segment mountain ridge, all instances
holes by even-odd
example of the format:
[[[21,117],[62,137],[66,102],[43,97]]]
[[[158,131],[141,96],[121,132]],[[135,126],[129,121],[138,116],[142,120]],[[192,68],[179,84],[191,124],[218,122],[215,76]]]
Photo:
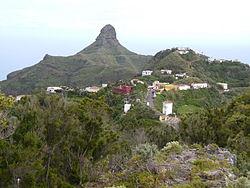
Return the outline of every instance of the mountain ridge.
[[[0,90],[7,94],[15,95],[24,94],[29,94],[36,90],[40,90],[50,86],[60,86],[64,85],[68,86],[81,88],[92,85],[99,85],[103,83],[107,83],[130,79],[141,74],[141,70],[150,69],[154,71],[153,75],[155,79],[171,83],[175,82],[182,83],[199,80],[213,84],[217,82],[226,82],[233,87],[250,87],[250,69],[249,65],[238,62],[226,60],[210,60],[209,57],[199,53],[189,48],[175,48],[162,50],[153,56],[140,55],[129,50],[120,44],[117,38],[115,28],[109,24],[102,28],[95,41],[82,50],[71,56],[53,56],[46,54],[40,62],[32,66],[13,72],[8,75],[6,80],[0,82]],[[175,80],[173,75],[161,75],[161,69],[171,69],[174,73],[186,73],[191,78],[180,80]]]
[[[84,87],[89,85],[117,81],[123,79],[128,79],[139,74],[141,71],[144,65],[152,56],[148,56],[140,55],[130,51],[119,43],[117,38],[115,28],[109,24],[102,28],[100,33],[94,42],[82,50],[73,55],[64,57],[65,56],[53,56],[46,54],[40,62],[32,66],[11,73],[7,76],[7,80],[0,82],[1,90],[8,94],[18,95],[19,94],[25,94],[33,92],[34,90],[44,88],[53,85],[66,85],[74,87]]]

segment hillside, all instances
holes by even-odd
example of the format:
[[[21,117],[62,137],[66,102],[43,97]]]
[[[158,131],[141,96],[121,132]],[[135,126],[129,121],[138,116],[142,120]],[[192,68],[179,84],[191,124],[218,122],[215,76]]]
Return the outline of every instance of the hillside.
[[[13,98],[0,94],[0,112],[1,116],[0,127],[0,187],[76,187],[101,188],[108,187],[118,188],[142,187],[148,188],[169,187],[178,188],[189,187],[199,188],[250,187],[248,178],[250,166],[249,130],[250,124],[250,93],[247,92],[228,103],[218,108],[212,108],[194,113],[182,118],[179,130],[174,129],[166,124],[161,124],[151,109],[139,102],[134,104],[129,112],[125,116],[122,109],[124,97],[114,94],[107,88],[101,92],[84,96],[64,97],[60,94],[48,95],[43,93],[24,97],[19,102],[15,102]]]
[[[120,44],[116,37],[116,32],[113,26],[107,24],[101,31],[95,42],[90,45],[78,53],[74,55],[66,57],[45,55],[42,61],[35,65],[9,74],[6,80],[0,83],[0,87],[3,92],[16,95],[21,94],[31,93],[32,91],[50,86],[57,86],[64,85],[76,87],[82,87],[93,84],[98,84],[131,78],[139,73],[144,65],[152,56],[143,56],[130,51]]]
[[[210,62],[208,57],[198,53],[190,49],[189,48],[188,53],[184,54],[179,53],[178,48],[173,48],[158,52],[150,61],[146,64],[145,69],[150,69],[154,71],[153,75],[160,80],[170,82],[184,83],[201,81],[210,83],[225,82],[229,84],[229,87],[246,87],[250,86],[250,69],[249,65],[241,63],[241,62],[225,60],[221,61],[217,60],[211,61]],[[168,75],[162,75],[160,71],[162,69],[168,69],[172,70],[174,74],[179,73],[187,73],[189,78],[178,80],[173,79],[173,77]]]

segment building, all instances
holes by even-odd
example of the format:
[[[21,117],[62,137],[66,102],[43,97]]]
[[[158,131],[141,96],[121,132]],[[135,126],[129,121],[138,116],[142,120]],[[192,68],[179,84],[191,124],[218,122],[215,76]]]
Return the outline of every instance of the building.
[[[219,59],[218,61],[221,63],[228,61],[225,59]]]
[[[178,53],[182,55],[186,54],[190,52],[190,48],[184,47],[178,47],[177,50]]]
[[[175,90],[176,89],[176,85],[172,84],[169,84],[165,85],[165,89],[164,87],[165,91]]]
[[[84,89],[88,92],[93,93],[97,93],[101,88],[102,87],[93,86],[91,87],[87,87]]]
[[[175,90],[176,89],[176,85],[167,83],[162,83],[158,81],[154,81],[152,85],[153,86],[149,86],[148,89],[153,89],[158,93],[163,93],[161,92],[166,91]]]
[[[47,93],[61,93],[63,90],[61,87],[47,87]]]
[[[145,70],[143,71],[142,72],[142,76],[148,76],[152,75],[153,71],[149,70]]]
[[[113,93],[120,94],[130,94],[132,91],[132,86],[122,85],[119,86],[114,88],[113,87],[113,91],[112,89]]]
[[[102,84],[102,88],[106,88],[108,85],[109,84]]]
[[[124,113],[127,113],[131,108],[131,104],[124,104]]]
[[[228,84],[226,83],[217,83],[217,85],[218,85],[225,91],[229,91],[228,88]]]
[[[15,101],[17,102],[21,100],[23,98],[27,96],[25,95],[18,95],[20,96],[16,96]]]
[[[161,74],[167,74],[171,75],[172,74],[172,70],[164,69],[162,69],[161,72]]]
[[[191,86],[193,89],[197,89],[208,88],[208,84],[206,83],[192,83]]]
[[[131,82],[132,85],[135,86],[137,85],[135,84],[144,84],[144,82],[138,79],[132,79]]]
[[[183,78],[187,77],[187,74],[185,73],[177,73],[179,74],[175,74],[175,76],[178,80],[178,78]]]
[[[173,104],[174,103],[170,101],[167,101],[163,102],[163,107],[162,112],[164,115],[168,115],[172,114]]]
[[[152,85],[154,90],[158,93],[162,93],[165,89],[165,85],[169,83],[162,83],[158,81],[154,81]]]
[[[181,84],[177,86],[178,90],[187,90],[191,89],[190,85],[182,84]]]
[[[154,81],[153,84],[152,83],[154,89],[157,90],[164,89],[166,85],[169,85],[169,83],[167,83],[163,82],[163,83],[158,81]]]

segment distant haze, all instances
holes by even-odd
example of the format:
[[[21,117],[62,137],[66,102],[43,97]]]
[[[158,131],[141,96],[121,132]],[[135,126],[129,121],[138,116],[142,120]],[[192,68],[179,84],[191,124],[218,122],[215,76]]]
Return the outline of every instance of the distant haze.
[[[120,43],[132,51],[142,54],[149,54],[153,55],[157,52],[164,49],[180,46],[187,46],[216,58],[237,59],[245,63],[250,63],[250,12],[249,10],[250,4],[248,0],[181,0],[177,1],[167,0],[128,0],[124,1],[120,0],[107,0],[105,1],[91,0],[9,0],[1,2],[0,13],[0,80],[5,79],[8,73],[37,63],[42,59],[45,54],[67,56],[75,53],[81,50],[95,40],[102,27],[107,24],[112,24],[116,29],[118,38]]]

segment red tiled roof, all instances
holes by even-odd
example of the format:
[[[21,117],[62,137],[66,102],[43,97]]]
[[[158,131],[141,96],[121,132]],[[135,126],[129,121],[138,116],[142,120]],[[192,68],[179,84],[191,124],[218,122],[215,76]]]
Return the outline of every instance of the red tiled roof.
[[[113,92],[119,94],[130,94],[132,91],[132,86],[122,85],[119,86],[114,88],[113,87]]]

